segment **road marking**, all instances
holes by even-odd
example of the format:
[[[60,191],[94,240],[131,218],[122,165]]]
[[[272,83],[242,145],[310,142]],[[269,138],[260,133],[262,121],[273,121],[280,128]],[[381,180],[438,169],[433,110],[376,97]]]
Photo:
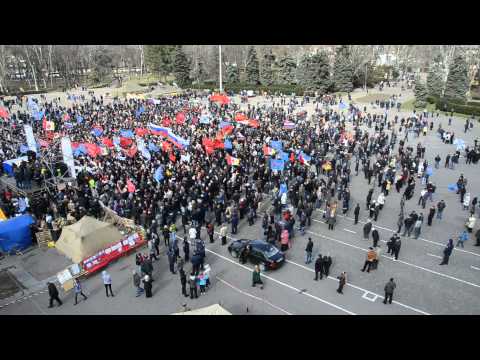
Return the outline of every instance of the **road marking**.
[[[457,281],[466,284],[479,288],[480,288],[480,285],[472,283],[468,281],[464,280],[448,275],[429,269],[413,264],[400,260],[396,260],[396,262],[399,262],[425,271]],[[327,236],[309,231],[306,232],[309,233],[319,237],[325,238],[325,239],[340,243],[360,250],[366,252],[368,252],[368,250],[336,239],[331,238]],[[388,257],[385,255],[380,255],[383,257],[387,259],[392,260],[392,258]]]
[[[351,233],[356,234],[356,232],[345,228],[343,230]]]
[[[480,268],[476,267],[472,265],[471,268],[476,270],[480,270]]]
[[[442,257],[438,255],[430,254],[432,253],[427,253],[427,255],[438,258],[442,259]]]
[[[433,244],[444,247],[446,245],[445,244],[433,241],[420,237],[417,239],[419,240]],[[454,248],[454,251],[457,251],[470,254],[476,256],[480,257],[480,254],[470,251],[458,248]],[[383,227],[375,223],[375,227],[385,230],[390,232],[397,233],[396,231],[385,227]],[[354,221],[354,219],[350,217],[338,214],[337,216],[349,219],[350,220]],[[359,220],[359,223],[365,224],[366,222]],[[322,222],[316,219],[311,219],[314,221],[320,222]],[[318,209],[315,211],[324,212],[324,210],[318,210]]]
[[[310,297],[318,301],[326,304],[351,315],[356,315],[356,314],[342,307],[327,301],[311,294],[304,292],[303,295]],[[225,260],[242,268],[251,272],[253,269],[232,260],[205,247],[205,251],[209,252]],[[300,292],[300,290],[290,285],[264,274],[263,277],[286,287],[298,293]],[[179,239],[183,240],[183,238],[177,235]]]
[[[379,296],[376,294],[366,291],[362,296],[362,298],[372,302],[375,302],[376,300]],[[369,294],[370,294],[374,295],[371,299],[368,295]]]
[[[278,310],[288,315],[293,315],[293,314],[271,303],[265,299],[255,296],[238,288],[219,277],[217,276],[215,277],[221,282],[232,288],[237,291],[245,295],[260,301],[264,302],[269,305]]]

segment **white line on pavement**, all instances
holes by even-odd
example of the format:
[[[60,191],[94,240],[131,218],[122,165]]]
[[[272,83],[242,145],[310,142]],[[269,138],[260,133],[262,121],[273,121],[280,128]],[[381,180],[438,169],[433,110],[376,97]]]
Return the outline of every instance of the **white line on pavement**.
[[[442,259],[442,257],[438,255],[430,254],[432,253],[427,253],[427,255],[438,258]]]
[[[452,276],[441,273],[413,264],[400,260],[396,260],[396,261],[425,271],[457,281],[463,283],[479,288],[480,288],[480,285],[469,282]],[[314,235],[320,237],[349,246],[360,250],[366,252],[368,252],[368,250],[336,239],[316,233],[310,231],[306,231],[306,232]],[[387,259],[391,260],[393,259],[389,257],[384,255],[380,255],[383,257]]]
[[[264,302],[269,305],[278,310],[288,315],[293,315],[293,314],[271,303],[265,299],[255,296],[238,288],[221,278],[217,276],[215,277],[221,282],[239,292],[245,295],[260,301]]]
[[[356,232],[345,228],[343,230],[351,233],[356,234]]]
[[[263,277],[293,290],[296,292],[312,298],[318,301],[326,304],[351,315],[356,315],[356,314],[342,307],[337,305],[315,296],[306,292],[301,292],[301,290],[294,287],[271,277],[263,274]],[[232,260],[207,248],[205,250],[227,261],[245,269],[245,270],[252,271],[252,269],[242,264],[240,264]],[[179,239],[183,240],[183,237],[177,236]]]
[[[476,267],[472,265],[471,268],[476,270],[480,270],[480,268]]]

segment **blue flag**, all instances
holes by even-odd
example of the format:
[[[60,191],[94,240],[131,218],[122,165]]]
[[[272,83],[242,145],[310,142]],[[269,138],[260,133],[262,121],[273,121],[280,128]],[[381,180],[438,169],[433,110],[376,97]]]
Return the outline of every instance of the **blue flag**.
[[[35,111],[34,114],[34,119],[38,121],[42,119],[45,113],[44,111]]]
[[[158,147],[152,142],[149,142],[148,147],[149,150],[153,152],[158,152],[160,151]]]
[[[96,136],[98,137],[102,135],[103,131],[103,129],[96,127],[92,129],[92,133]]]
[[[219,125],[220,128],[223,129],[225,127],[232,125],[230,122],[222,121],[221,121]]]
[[[154,176],[154,178],[157,182],[161,182],[162,181],[164,177],[163,170],[163,166],[159,166],[156,170]]]
[[[151,160],[151,155],[148,149],[144,147],[145,148],[142,148],[141,152],[143,157],[148,160]]]
[[[76,115],[76,119],[78,124],[81,124],[83,122],[84,118],[80,115]]]
[[[134,134],[132,130],[121,130],[120,133],[121,136],[127,138],[133,138],[134,136]]]
[[[454,184],[449,184],[448,186],[448,190],[452,192],[456,192],[458,189],[458,187],[456,183],[452,183]]]
[[[279,158],[285,161],[288,161],[289,159],[289,154],[285,152],[281,151],[280,151],[278,155],[281,157]]]
[[[74,150],[73,155],[75,156],[79,156],[83,154],[87,154],[87,151],[84,145],[85,144],[80,144],[77,149]]]
[[[282,141],[272,141],[274,140],[270,141],[270,147],[271,147],[277,151],[279,152],[283,150],[283,145]]]
[[[432,176],[433,174],[433,170],[431,166],[428,166],[426,170],[426,174],[429,176]]]
[[[342,102],[340,103],[339,103],[338,107],[340,110],[344,110],[347,109],[348,106]]]
[[[225,139],[224,144],[224,148],[227,149],[232,149],[233,147],[231,141],[227,139]]]
[[[288,192],[288,188],[286,184],[284,183],[283,182],[280,186],[280,189],[279,194],[282,195],[283,193],[287,193]]]
[[[284,167],[285,163],[284,160],[270,159],[270,166],[272,170],[281,171],[285,170],[284,169]]]
[[[27,153],[29,149],[30,148],[26,145],[21,145],[20,148],[20,152],[23,154]]]

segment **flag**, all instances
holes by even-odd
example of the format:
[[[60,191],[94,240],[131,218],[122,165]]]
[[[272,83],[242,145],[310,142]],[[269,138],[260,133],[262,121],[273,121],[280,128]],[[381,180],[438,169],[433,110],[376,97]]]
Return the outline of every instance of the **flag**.
[[[172,145],[169,143],[165,141],[163,141],[162,144],[162,150],[165,152],[170,152],[172,149]]]
[[[223,105],[223,104],[227,104],[231,101],[230,100],[226,95],[218,94],[213,94],[213,95],[209,97],[209,99],[211,102],[215,102],[219,103]]]
[[[63,117],[64,122],[65,121],[69,121],[70,119],[70,115],[67,113],[65,113]],[[80,115],[81,121],[79,121],[79,117],[77,115],[76,119],[78,123],[82,123],[80,122],[83,121],[83,117],[82,119]]]
[[[163,166],[159,166],[156,170],[154,175],[154,179],[158,182],[160,183],[163,180],[164,176],[163,171]]]
[[[274,149],[271,148],[264,144],[262,148],[263,152],[265,156],[270,156],[274,154]]]
[[[121,130],[120,132],[120,136],[126,138],[130,139],[134,137],[134,134],[132,130]]]
[[[92,133],[97,137],[100,137],[102,135],[103,131],[103,129],[102,128],[98,126],[94,126],[92,129]]]
[[[270,147],[280,152],[280,150],[281,152],[283,148],[283,144],[282,141],[272,141],[274,140],[270,141]]]
[[[240,113],[240,112],[236,114],[235,113],[235,118],[234,118],[236,122],[248,121],[246,120],[248,120],[246,115],[244,113]]]
[[[20,152],[23,154],[27,153],[29,151],[29,147],[26,145],[20,145]]]
[[[133,183],[129,178],[127,181],[127,189],[129,193],[131,193],[135,192],[136,189],[134,184]]]
[[[220,128],[223,129],[226,127],[232,126],[231,125],[231,123],[230,122],[222,121],[221,121],[219,125]]]
[[[122,148],[126,148],[130,146],[131,144],[132,146],[133,140],[129,139],[130,138],[121,137],[119,143]]]
[[[160,150],[153,142],[149,142],[148,147],[149,150],[153,152],[159,152]]]
[[[222,140],[216,139],[214,141],[214,148],[217,149],[224,149],[224,142]]]
[[[458,187],[456,183],[452,183],[454,184],[449,184],[448,186],[448,190],[452,192],[454,192],[458,191]]]
[[[125,152],[127,156],[131,157],[132,158],[136,155],[137,151],[138,151],[136,146],[134,145]]]
[[[136,135],[141,137],[149,133],[148,129],[142,128],[137,128],[136,127],[135,132]]]
[[[229,135],[233,132],[234,128],[234,126],[230,125],[224,127],[218,132],[221,133],[223,135]]]
[[[288,188],[286,184],[284,183],[283,182],[280,186],[279,194],[282,195],[283,193],[287,193],[288,192]]]
[[[75,157],[80,155],[87,154],[87,152],[86,148],[84,144],[79,144],[77,148],[76,148],[73,153]],[[73,146],[73,142],[72,144],[72,148],[74,148]]]
[[[113,141],[110,139],[106,137],[103,137],[101,140],[103,144],[110,148],[112,148],[114,145]]]
[[[95,144],[89,143],[85,143],[84,145],[86,150],[87,150],[88,155],[94,158],[98,155],[101,154],[101,149]]]
[[[185,162],[189,163],[190,161],[191,155],[189,154],[185,155],[181,155],[181,160],[179,161],[184,162]]]
[[[301,164],[310,165],[309,162],[311,161],[311,157],[306,154],[302,151],[301,151],[298,157],[299,160]]]
[[[162,125],[166,127],[170,126],[171,124],[171,119],[169,117],[165,117],[162,121]]]
[[[227,162],[228,165],[233,166],[239,166],[240,162],[240,159],[234,157],[228,154],[227,154],[226,158]]]
[[[35,120],[38,121],[42,119],[45,114],[45,112],[43,111],[35,111],[33,117],[34,115]]]
[[[274,159],[270,159],[270,166],[272,170],[277,171],[283,171],[284,169],[285,162],[282,160]]]
[[[176,158],[174,154],[172,153],[174,152],[170,152],[169,157],[170,161],[175,162],[176,160]]]
[[[176,114],[176,123],[179,125],[183,125],[185,122],[185,114],[182,112],[180,112]]]
[[[426,174],[429,176],[432,176],[433,174],[433,170],[431,166],[428,166],[426,170]]]
[[[282,160],[287,161],[289,160],[289,154],[285,152],[281,151],[278,154]]]
[[[194,116],[191,121],[192,124],[195,125],[197,124],[199,120],[198,117]]]
[[[69,122],[65,122],[64,125],[65,128],[67,129],[71,129],[73,128],[73,124]]]
[[[295,160],[295,158],[294,154],[292,151],[290,154],[290,160],[293,164]]]
[[[338,106],[339,110],[344,110],[348,108],[348,105],[343,103],[344,102],[340,102]]]
[[[259,128],[260,125],[258,120],[251,119],[249,120],[248,121],[248,125],[255,128]]]
[[[151,155],[148,149],[144,147],[143,149],[142,147],[141,153],[144,158],[148,160],[151,160]]]
[[[233,147],[231,141],[227,139],[225,139],[224,144],[224,148],[227,149],[232,149]]]
[[[77,115],[76,118],[78,124],[81,124],[82,123],[84,119],[81,115]],[[64,119],[64,120],[68,121],[67,120],[71,119],[70,118],[67,113]],[[68,119],[67,118],[68,115]]]
[[[296,124],[290,121],[285,121],[284,124],[284,129],[294,129],[296,125]]]

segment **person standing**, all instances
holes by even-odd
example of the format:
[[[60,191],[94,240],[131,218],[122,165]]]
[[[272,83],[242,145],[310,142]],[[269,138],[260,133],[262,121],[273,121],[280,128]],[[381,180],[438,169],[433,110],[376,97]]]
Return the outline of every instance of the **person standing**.
[[[183,296],[188,297],[188,295],[186,289],[187,279],[186,274],[183,268],[179,270],[180,278],[182,289],[182,295],[185,295]]]
[[[329,275],[329,271],[332,263],[332,259],[330,255],[328,253],[328,255],[323,257],[323,271],[326,277],[330,276]]]
[[[338,293],[343,294],[343,289],[346,284],[347,280],[347,276],[346,272],[342,272],[337,278],[339,281],[339,286],[337,290]]]
[[[376,228],[372,228],[372,235],[373,243],[373,247],[376,248],[380,239],[379,238],[379,234],[377,229]]]
[[[255,287],[256,284],[260,284],[261,285],[260,288],[263,289],[264,285],[263,286],[263,281],[261,280],[261,276],[260,269],[258,265],[255,265],[255,267],[252,274],[252,287]]]
[[[137,271],[135,270],[132,271],[133,275],[133,282],[134,286],[136,289],[136,297],[139,297],[144,291],[144,289],[140,287],[141,283],[141,278]]]
[[[358,223],[360,210],[360,206],[357,202],[357,204],[354,210],[354,214],[355,220],[354,225],[356,225]]]
[[[394,257],[394,260],[398,260],[399,253],[401,248],[401,239],[399,238],[397,238],[392,247],[392,251],[393,251],[392,257]]]
[[[470,217],[467,219],[466,226],[468,232],[471,233],[473,232],[473,228],[475,227],[476,219],[473,213],[471,213]]]
[[[314,280],[317,281],[318,281],[318,276],[320,273],[320,279],[323,279],[323,259],[321,254],[318,254],[318,256],[315,262],[315,276]]]
[[[198,298],[198,295],[196,277],[195,272],[192,271],[189,278],[190,297],[192,300],[194,297],[195,294],[195,298]]]
[[[50,282],[47,283],[47,284],[49,296],[50,296],[48,309],[53,307],[53,301],[55,300],[58,304],[58,306],[61,306],[63,304],[59,297],[58,289],[56,287],[54,283]]]
[[[176,261],[175,256],[173,249],[169,248],[167,252],[168,259],[170,272],[173,274],[176,274],[174,266]]]
[[[87,296],[83,293],[81,284],[79,280],[78,279],[74,279],[74,284],[75,300],[74,305],[77,305],[78,303],[77,299],[79,294],[83,296],[84,300],[87,300]]]
[[[403,225],[404,223],[404,214],[402,211],[399,215],[397,222],[398,230],[397,228],[397,233],[400,233]]]
[[[475,234],[476,240],[476,244],[473,245],[475,246],[480,246],[480,229],[478,229]]]
[[[148,298],[152,297],[152,281],[149,275],[145,275],[144,279],[143,280],[144,287],[146,298]]]
[[[469,240],[469,236],[466,230],[464,230],[459,236],[456,245],[457,248],[460,244],[463,249],[464,247],[464,242],[468,240]]]
[[[189,241],[188,243],[187,239],[184,239],[183,245],[183,249],[184,253],[185,262],[188,262],[190,258],[189,259],[190,246]]]
[[[369,247],[369,251],[368,251],[366,256],[366,260],[362,269],[360,270],[365,273],[365,269],[367,269],[367,273],[369,273],[374,260],[375,260],[376,256],[376,252],[374,251],[372,247]]]
[[[414,225],[414,235],[415,239],[418,239],[419,235],[420,237],[422,222],[423,224],[423,214],[421,214],[417,220]]]
[[[389,304],[392,304],[393,297],[393,293],[396,287],[396,285],[393,278],[390,278],[390,281],[386,284],[384,289],[385,293],[385,297],[383,303],[386,304],[388,300]]]
[[[214,226],[212,222],[207,225],[207,233],[209,237],[210,241],[210,243],[214,243]]]
[[[110,275],[105,269],[102,273],[102,277],[103,283],[105,287],[106,292],[106,296],[109,297],[109,290],[111,295],[113,298],[114,296],[111,284],[112,284],[112,280]]]
[[[311,263],[312,259],[313,243],[312,239],[310,238],[309,237],[308,242],[305,251],[306,251],[305,260],[305,264],[307,264]]]
[[[372,220],[368,219],[366,224],[364,225],[363,229],[363,233],[364,239],[368,240],[370,232],[373,226],[371,221]]]
[[[222,246],[226,244],[227,234],[228,228],[226,224],[225,224],[220,228],[220,232],[221,244]]]
[[[236,234],[237,232],[238,223],[239,221],[238,214],[235,210],[232,215],[231,224],[231,232],[232,234]]]
[[[445,201],[443,200],[441,200],[437,205],[437,219],[441,220],[443,212],[446,207]]]
[[[446,247],[443,252],[444,256],[444,257],[440,265],[448,265],[449,259],[453,251],[454,247],[453,243],[453,239],[449,239],[449,241]]]
[[[436,211],[435,206],[432,206],[429,211],[429,213],[427,223],[428,226],[432,226],[432,221]]]

